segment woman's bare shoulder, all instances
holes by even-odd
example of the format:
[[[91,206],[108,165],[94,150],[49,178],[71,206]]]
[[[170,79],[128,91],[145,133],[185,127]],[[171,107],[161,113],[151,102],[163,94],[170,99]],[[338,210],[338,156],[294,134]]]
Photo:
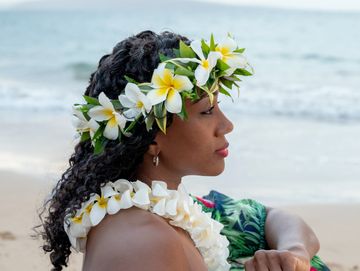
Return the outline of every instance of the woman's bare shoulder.
[[[188,270],[187,266],[187,262],[180,238],[176,231],[162,218],[148,211],[135,207],[129,209],[123,210],[114,215],[109,215],[98,225],[89,232],[83,268],[83,271],[100,270],[131,270],[136,271],[145,269],[151,271],[172,270],[179,271]]]

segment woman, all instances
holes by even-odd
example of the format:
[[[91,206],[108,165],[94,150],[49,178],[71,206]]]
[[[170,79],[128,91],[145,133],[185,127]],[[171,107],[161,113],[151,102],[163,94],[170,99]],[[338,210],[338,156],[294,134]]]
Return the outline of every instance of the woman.
[[[90,83],[85,92],[87,104],[75,106],[76,126],[82,137],[69,161],[70,165],[54,189],[43,222],[44,251],[49,253],[54,270],[62,270],[69,258],[71,245],[77,250],[85,252],[82,270],[231,270],[308,270],[315,267],[324,270],[328,270],[315,255],[319,248],[318,240],[311,229],[300,218],[276,209],[268,208],[252,200],[234,200],[214,190],[203,198],[189,195],[181,184],[182,177],[188,175],[217,176],[224,170],[224,158],[228,155],[226,136],[233,128],[233,124],[225,117],[217,103],[219,92],[229,94],[227,90],[237,81],[233,74],[250,75],[246,70],[247,64],[240,48],[226,49],[235,42],[230,36],[223,44],[215,44],[212,36],[209,42],[191,41],[184,37],[170,32],[156,34],[147,30],[117,43],[112,53],[100,58],[98,70],[91,75]]]

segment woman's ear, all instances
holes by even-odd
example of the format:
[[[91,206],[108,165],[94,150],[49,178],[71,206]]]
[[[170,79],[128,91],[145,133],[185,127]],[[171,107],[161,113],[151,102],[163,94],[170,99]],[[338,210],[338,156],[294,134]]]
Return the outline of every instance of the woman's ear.
[[[158,143],[156,143],[158,142],[154,140],[149,146],[149,148],[147,152],[147,154],[151,155],[152,156],[157,156],[160,152],[160,147]]]

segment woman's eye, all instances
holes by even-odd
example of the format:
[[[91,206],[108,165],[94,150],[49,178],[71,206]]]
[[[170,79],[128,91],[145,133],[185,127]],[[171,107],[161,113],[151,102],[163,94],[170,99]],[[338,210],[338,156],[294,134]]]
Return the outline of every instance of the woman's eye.
[[[216,107],[215,106],[211,106],[213,107],[210,107],[210,109],[204,112],[201,113],[204,114],[208,115],[212,114],[212,110]],[[216,103],[218,104],[221,102],[219,101]]]

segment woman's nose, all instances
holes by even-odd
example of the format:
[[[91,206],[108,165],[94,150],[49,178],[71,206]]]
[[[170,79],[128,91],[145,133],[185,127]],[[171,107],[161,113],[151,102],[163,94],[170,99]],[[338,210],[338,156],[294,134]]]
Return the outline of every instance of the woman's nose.
[[[221,112],[222,119],[221,117],[219,121],[218,134],[220,135],[224,135],[229,133],[233,130],[234,126],[232,122]]]

